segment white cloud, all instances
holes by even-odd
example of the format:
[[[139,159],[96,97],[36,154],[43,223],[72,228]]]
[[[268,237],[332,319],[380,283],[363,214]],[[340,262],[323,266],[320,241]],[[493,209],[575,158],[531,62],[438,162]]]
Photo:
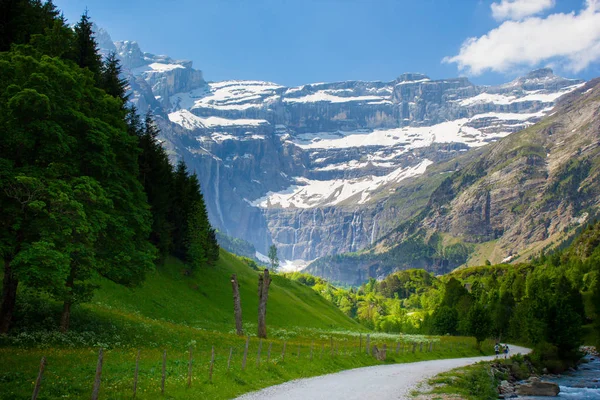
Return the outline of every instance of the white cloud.
[[[600,60],[600,0],[587,0],[585,8],[579,12],[551,14],[544,18],[530,17],[520,21],[505,21],[498,27],[478,38],[469,38],[462,45],[458,55],[443,58],[444,63],[456,63],[460,70],[472,75],[478,75],[486,71],[505,72],[526,67],[552,64],[573,72],[578,72],[586,68],[591,64]]]
[[[500,3],[492,3],[491,8],[493,17],[497,20],[520,20],[526,17],[534,15],[551,8],[555,6],[555,0],[501,0]]]

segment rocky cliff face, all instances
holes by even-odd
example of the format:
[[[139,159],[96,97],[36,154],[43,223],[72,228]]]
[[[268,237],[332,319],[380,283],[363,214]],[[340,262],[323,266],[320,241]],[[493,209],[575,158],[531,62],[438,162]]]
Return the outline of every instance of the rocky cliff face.
[[[368,277],[382,277],[396,269],[422,267],[442,273],[467,262],[482,263],[486,258],[494,263],[522,261],[542,250],[557,246],[600,211],[600,80],[594,80],[560,99],[552,114],[534,125],[481,149],[479,155],[466,155],[439,165],[414,180],[423,184],[431,181],[434,171],[443,177],[429,197],[427,204],[410,220],[401,224],[363,253],[325,258],[310,265],[309,271],[335,280],[356,284]],[[455,172],[450,167],[454,162],[459,164]]]
[[[389,82],[368,82],[354,81],[311,84],[290,88],[268,82],[250,81],[205,82],[201,72],[192,68],[191,62],[142,52],[136,42],[114,42],[131,85],[131,100],[142,113],[151,108],[158,117],[166,147],[174,158],[183,158],[200,177],[211,222],[225,233],[248,240],[263,254],[271,243],[277,244],[282,259],[310,260],[326,255],[362,250],[391,232],[399,218],[407,218],[425,205],[432,188],[412,183],[430,167],[442,163],[529,126],[548,113],[558,98],[580,86],[581,82],[555,76],[551,70],[539,70],[505,85],[494,87],[475,86],[464,78],[433,80],[422,74],[404,74]]]

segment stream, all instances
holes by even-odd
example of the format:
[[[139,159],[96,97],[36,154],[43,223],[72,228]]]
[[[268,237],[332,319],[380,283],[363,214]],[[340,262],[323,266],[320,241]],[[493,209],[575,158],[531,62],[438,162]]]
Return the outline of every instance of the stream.
[[[600,357],[586,356],[585,359],[589,362],[580,364],[578,371],[564,373],[559,377],[542,380],[558,383],[560,387],[560,392],[558,396],[553,398],[576,399],[583,399],[581,400],[593,399],[600,400]],[[537,400],[547,400],[551,397],[537,397],[527,396],[525,397],[518,397],[518,399]]]

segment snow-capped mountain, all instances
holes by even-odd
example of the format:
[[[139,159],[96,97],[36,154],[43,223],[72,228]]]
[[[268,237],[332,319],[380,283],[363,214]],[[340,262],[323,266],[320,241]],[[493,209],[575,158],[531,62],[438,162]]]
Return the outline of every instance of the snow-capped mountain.
[[[193,69],[191,62],[142,52],[136,42],[115,42],[112,49],[103,31],[101,46],[118,53],[131,85],[131,100],[142,113],[150,109],[158,116],[166,146],[175,158],[183,158],[200,179],[212,223],[224,232],[250,241],[263,253],[272,242],[278,246],[281,258],[311,260],[324,255],[360,250],[391,230],[399,212],[383,207],[390,193],[396,192],[399,183],[423,173],[427,167],[499,139],[534,123],[549,112],[559,97],[581,86],[583,82],[558,77],[549,69],[541,69],[501,86],[475,86],[465,78],[434,80],[422,74],[404,74],[390,82],[353,81],[309,84],[297,87],[287,87],[270,82],[256,81],[205,82],[201,71]]]

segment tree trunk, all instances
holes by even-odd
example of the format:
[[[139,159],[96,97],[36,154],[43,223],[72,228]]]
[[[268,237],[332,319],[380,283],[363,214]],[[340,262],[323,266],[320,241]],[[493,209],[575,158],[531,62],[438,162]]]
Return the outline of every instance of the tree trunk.
[[[259,303],[258,306],[258,337],[267,339],[266,320],[266,310],[268,294],[269,287],[271,280],[268,269],[266,269],[263,274],[264,275],[259,275],[258,288]]]
[[[64,302],[63,306],[63,310],[61,316],[60,332],[65,333],[69,330],[70,313],[73,300],[71,296],[72,294],[72,290],[74,283],[75,273],[75,269],[72,265],[69,276],[65,285],[67,289],[67,297]]]
[[[61,333],[65,333],[69,330],[70,312],[72,303],[69,301],[65,301],[63,305],[63,310],[61,316],[60,331]]]
[[[236,332],[238,336],[243,336],[242,313],[238,281],[237,280],[236,274],[232,274],[231,279],[232,287],[233,291],[234,311],[236,328]]]
[[[3,290],[2,295],[2,304],[0,308],[0,333],[7,333],[10,327],[16,301],[18,281],[11,268],[10,261],[5,259],[4,264]]]

